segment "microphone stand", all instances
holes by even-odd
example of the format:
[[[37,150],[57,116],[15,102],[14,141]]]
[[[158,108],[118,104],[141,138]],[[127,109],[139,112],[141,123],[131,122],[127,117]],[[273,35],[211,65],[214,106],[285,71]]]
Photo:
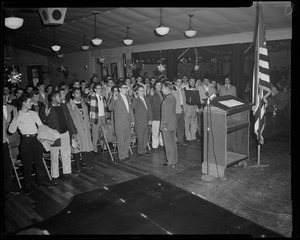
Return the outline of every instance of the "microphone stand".
[[[206,134],[207,132],[206,147],[206,153],[207,169],[207,174],[203,174],[201,177],[202,180],[207,182],[211,182],[211,181],[215,180],[215,177],[211,175],[209,175],[209,164],[208,160],[209,142],[209,134],[210,130],[209,125],[209,113],[210,101],[210,97],[208,97],[207,100],[207,105],[206,103],[207,110],[207,114],[206,119],[207,125]]]

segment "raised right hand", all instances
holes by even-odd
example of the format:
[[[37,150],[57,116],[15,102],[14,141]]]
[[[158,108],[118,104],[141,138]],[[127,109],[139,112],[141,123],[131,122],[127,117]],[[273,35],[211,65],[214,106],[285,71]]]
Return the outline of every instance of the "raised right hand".
[[[50,113],[50,109],[51,110],[49,106],[50,105],[46,105],[45,112],[45,113],[47,117]]]

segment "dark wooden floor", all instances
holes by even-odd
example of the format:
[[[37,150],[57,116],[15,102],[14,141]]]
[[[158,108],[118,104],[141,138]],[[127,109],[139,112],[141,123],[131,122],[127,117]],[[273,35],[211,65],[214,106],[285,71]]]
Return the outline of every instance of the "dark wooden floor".
[[[165,160],[165,152],[162,150],[147,157],[137,157],[136,148],[133,149],[134,154],[130,161],[125,163],[116,162],[112,162],[107,155],[94,157],[93,169],[86,169],[81,172],[79,176],[70,179],[62,180],[59,185],[54,186],[50,189],[41,188],[35,185],[33,187],[31,196],[26,196],[22,194],[11,196],[11,200],[4,203],[4,212],[5,224],[2,228],[2,234],[13,232],[54,215],[66,207],[70,201],[71,197],[77,194],[116,184],[140,177],[145,175],[152,174],[189,191],[194,193],[200,197],[205,198],[239,215],[286,236],[291,236],[292,230],[290,184],[287,179],[287,184],[278,199],[270,198],[270,195],[266,196],[269,205],[272,201],[280,201],[272,210],[280,213],[280,209],[283,216],[275,219],[264,213],[260,213],[244,206],[246,202],[252,200],[254,196],[250,196],[242,202],[232,201],[232,197],[229,197],[226,191],[229,190],[241,199],[243,196],[238,194],[243,192],[247,192],[248,184],[242,184],[258,178],[257,172],[263,172],[267,178],[270,174],[274,175],[275,170],[278,178],[282,174],[290,176],[290,170],[287,165],[285,172],[281,173],[277,168],[263,169],[247,169],[231,167],[228,171],[226,180],[219,182],[208,183],[201,181],[201,142],[194,142],[186,147],[178,146],[179,162],[176,168],[169,168],[162,165]],[[275,132],[273,126],[269,131],[267,126],[265,130],[270,132],[268,136],[272,139],[276,139],[276,135],[288,132],[288,134],[280,143],[280,140],[274,145],[270,143],[268,151],[277,151],[274,158],[282,159],[286,151],[290,152],[290,143],[286,140],[290,138],[290,125],[284,128],[280,124],[281,128],[276,128]],[[255,145],[250,144],[251,154],[255,151]],[[253,192],[257,192],[260,185],[253,187]],[[255,157],[247,163],[250,164],[255,164]],[[285,149],[278,150],[278,144],[285,147],[281,147]],[[270,193],[274,193],[274,189],[268,189]],[[277,224],[282,224],[280,229]],[[238,188],[234,191],[238,184]],[[244,215],[246,211],[248,215]],[[279,223],[278,220],[283,221]]]

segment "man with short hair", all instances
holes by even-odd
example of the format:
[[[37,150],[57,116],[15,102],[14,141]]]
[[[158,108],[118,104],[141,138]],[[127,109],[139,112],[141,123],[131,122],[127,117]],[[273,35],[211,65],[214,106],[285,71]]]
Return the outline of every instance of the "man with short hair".
[[[224,96],[229,95],[237,97],[236,96],[236,87],[232,85],[231,86],[231,81],[229,77],[226,77],[225,79],[225,83],[224,85],[220,87],[220,96]]]
[[[185,132],[186,138],[188,142],[197,140],[196,139],[197,119],[197,110],[201,103],[200,102],[200,97],[199,92],[195,87],[195,79],[190,77],[189,82],[189,86],[185,88],[184,89],[186,99],[185,112]]]
[[[111,91],[111,89],[115,84],[113,80],[114,79],[109,78],[108,80],[107,78],[106,85],[106,86],[104,90],[104,96],[107,100],[109,98],[109,94]]]
[[[48,100],[48,95],[45,91],[45,87],[43,82],[40,81],[37,83],[37,87],[39,91],[39,96],[38,101],[42,102],[45,106],[49,103]]]
[[[153,119],[152,124],[152,147],[156,153],[158,150],[159,144],[162,148],[164,146],[162,136],[160,131],[161,115],[161,103],[163,99],[163,96],[161,90],[162,85],[161,81],[156,81],[154,87],[155,90],[152,90],[148,96],[149,97],[151,106]]]
[[[185,88],[189,86],[189,81],[187,77],[187,76],[184,75],[182,78],[182,86],[180,87]]]
[[[161,112],[161,120],[160,129],[162,132],[163,137],[164,141],[167,161],[162,165],[166,166],[175,167],[178,161],[178,157],[176,140],[175,131],[177,127],[176,116],[176,99],[172,93],[172,85],[169,83],[164,83],[162,89],[163,93],[165,97],[162,103]]]
[[[38,101],[39,97],[39,92],[37,88],[33,90],[32,95],[32,106],[31,110],[32,110],[38,113],[39,117],[42,109],[45,105],[41,102]]]
[[[32,84],[30,84],[26,86],[25,92],[29,93],[29,95],[32,91],[33,93],[34,87]]]
[[[138,155],[141,156],[145,155],[149,155],[151,154],[147,149],[146,150],[148,141],[149,127],[152,123],[152,112],[150,103],[149,99],[144,97],[144,87],[140,84],[137,91],[138,95],[134,97],[132,103],[132,107],[134,111],[135,121],[135,132],[137,136],[138,148]]]
[[[97,82],[94,86],[94,88],[95,94],[92,95],[90,99],[90,105],[89,118],[90,122],[92,125],[92,129],[93,149],[94,155],[98,155],[98,145],[97,145],[99,138],[99,130],[101,126],[101,125],[105,124],[105,108],[104,97],[102,93],[102,88],[101,83]]]
[[[177,137],[177,141],[179,145],[186,145],[186,143],[184,143],[184,133],[185,125],[184,118],[185,100],[186,102],[184,90],[182,87],[182,79],[178,78],[176,81],[174,86],[172,92],[176,99],[176,113],[177,127],[176,131]]]
[[[80,88],[80,80],[78,79],[74,79],[72,83],[72,88]],[[67,93],[66,97],[66,101],[69,102],[72,96],[72,89],[70,89]]]
[[[22,106],[20,102],[19,103],[19,98],[24,94],[24,90],[22,88],[18,88],[15,90],[15,94],[16,98],[12,100],[10,104],[17,108],[17,110],[20,110]]]
[[[60,88],[59,91],[62,105],[63,104],[67,104],[66,97],[66,90],[64,88]]]
[[[21,159],[23,164],[24,180],[24,190],[25,194],[29,195],[31,191],[31,181],[32,163],[34,163],[35,172],[37,177],[37,181],[39,185],[48,188],[50,187],[46,169],[43,162],[43,146],[37,138],[37,134],[38,130],[37,126],[43,125],[40,118],[36,112],[30,110],[32,106],[31,97],[29,94],[23,94],[20,98],[20,102],[22,105],[21,110],[17,112],[16,110],[14,113],[14,117],[8,129],[10,133],[14,133],[18,128],[22,135],[20,147],[21,153]]]
[[[72,148],[72,152],[74,157],[75,163],[75,168],[77,171],[81,171],[81,167],[85,167],[92,168],[91,164],[91,160],[88,153],[93,152],[93,145],[91,140],[90,127],[88,109],[86,105],[81,98],[81,89],[77,88],[73,88],[72,91],[73,99],[70,99],[69,103],[66,104],[69,110],[75,126],[78,133],[74,136],[78,144],[76,148]],[[81,163],[80,160],[80,153],[81,155]]]
[[[204,78],[203,83],[203,85],[199,86],[198,87],[199,92],[200,96],[201,104],[205,104],[205,99],[206,99],[216,93],[214,86],[211,84],[208,78]]]
[[[60,134],[60,139],[57,139],[51,147],[50,149],[51,163],[51,174],[53,181],[52,183],[55,185],[59,183],[57,178],[60,176],[59,171],[59,160],[58,156],[60,151],[61,157],[63,175],[66,177],[77,176],[76,174],[72,174],[71,163],[71,144],[72,142],[72,147],[76,148],[76,144],[75,135],[78,133],[76,128],[70,115],[70,113],[66,105],[61,103],[61,97],[59,92],[55,91],[51,93],[51,103],[42,109],[41,113],[41,117],[47,126],[53,129],[58,131]]]
[[[128,87],[125,83],[121,83],[118,85],[119,89],[119,93],[115,92],[109,106],[109,110],[114,112],[115,131],[117,138],[118,153],[120,161],[128,160],[130,159],[129,155],[129,151],[131,140],[131,129],[134,125],[135,120],[129,97],[127,95]]]

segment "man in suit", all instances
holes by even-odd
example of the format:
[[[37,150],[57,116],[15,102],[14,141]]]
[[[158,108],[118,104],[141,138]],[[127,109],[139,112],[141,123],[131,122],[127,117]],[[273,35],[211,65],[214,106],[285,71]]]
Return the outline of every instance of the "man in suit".
[[[236,97],[236,87],[230,84],[231,82],[230,78],[228,77],[225,78],[225,83],[224,85],[220,87],[220,96],[222,96],[231,95]]]
[[[118,87],[119,87],[119,93],[114,91],[114,95],[108,107],[110,111],[114,111],[115,127],[115,132],[117,137],[118,153],[120,161],[129,160],[129,150],[131,139],[131,129],[134,125],[135,120],[129,97],[127,95],[128,87],[125,83],[121,82]]]
[[[160,129],[162,132],[165,148],[167,160],[168,161],[162,165],[166,166],[175,167],[175,166],[178,161],[177,145],[176,142],[175,131],[177,127],[176,112],[176,99],[174,95],[172,93],[172,85],[169,83],[164,83],[162,89],[162,91],[165,96],[164,101],[163,99],[161,110],[161,120]]]
[[[144,97],[145,93],[144,87],[140,84],[137,90],[138,95],[132,99],[132,107],[134,111],[135,121],[135,131],[137,135],[138,147],[138,155],[141,156],[146,155],[150,155],[151,153],[150,152],[146,150],[147,146],[149,131],[148,126],[152,124],[152,112],[150,103],[149,99]]]
[[[176,132],[177,136],[177,141],[179,145],[187,145],[184,141],[185,122],[184,121],[184,111],[186,102],[184,90],[182,87],[182,79],[178,78],[176,81],[174,86],[172,92],[176,99],[176,110],[177,128]]]
[[[48,100],[48,95],[45,91],[45,87],[43,82],[38,82],[37,85],[36,85],[39,91],[39,96],[38,101],[43,103],[45,106],[48,105],[49,101]]]

